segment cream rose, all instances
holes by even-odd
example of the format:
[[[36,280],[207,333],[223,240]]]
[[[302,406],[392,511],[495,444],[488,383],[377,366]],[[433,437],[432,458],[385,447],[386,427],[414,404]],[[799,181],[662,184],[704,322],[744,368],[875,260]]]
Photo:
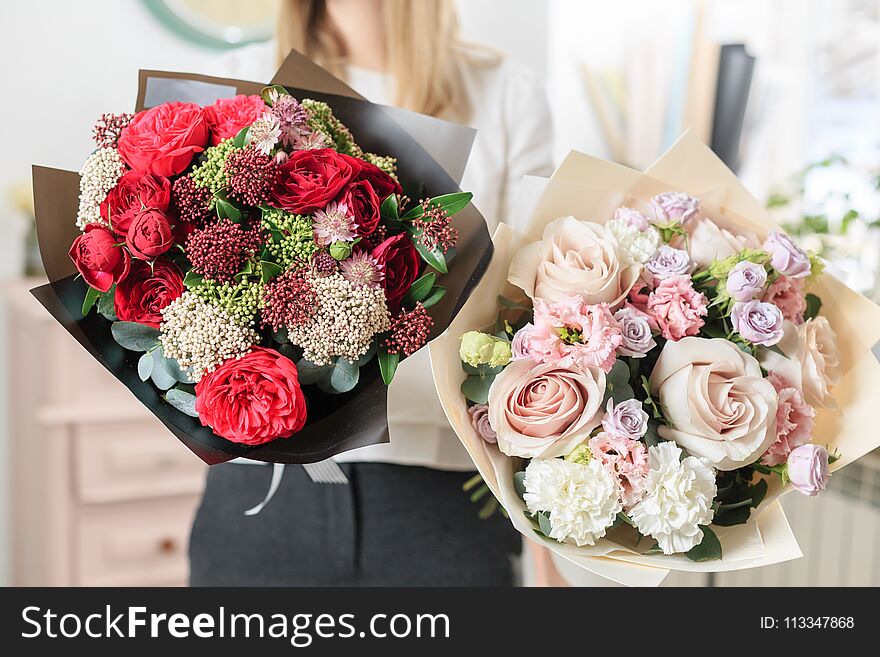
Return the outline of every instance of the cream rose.
[[[701,218],[692,223],[689,229],[689,238],[687,246],[692,261],[702,268],[706,268],[716,259],[720,260],[736,254],[745,248],[759,248],[760,244],[755,236],[750,234],[742,235],[735,235],[707,218]]]
[[[800,371],[799,382],[804,399],[810,406],[833,407],[834,403],[830,396],[830,388],[838,383],[842,374],[836,335],[825,317],[820,315],[798,326],[788,321],[784,323],[783,337],[777,345],[787,358],[797,364]],[[794,383],[798,384],[798,377],[791,377],[790,368],[774,367],[765,365],[768,369],[779,370],[783,375],[788,374]]]
[[[623,301],[642,270],[619,245],[612,233],[604,225],[578,220],[570,216],[557,219],[545,227],[542,240],[525,246],[516,254],[511,263],[508,280],[525,291],[530,298],[541,298],[550,302],[560,301],[565,295],[577,294],[588,304],[608,303],[614,309]]]
[[[665,439],[674,441],[693,455],[705,458],[719,470],[732,470],[757,460],[776,438],[777,393],[771,383],[763,377],[757,360],[727,340],[686,337],[679,341],[666,343],[651,374],[650,383],[651,392],[659,402],[670,426],[660,426],[659,433]]]
[[[504,454],[528,458],[550,458],[566,455],[579,443],[587,439],[591,431],[600,424],[602,402],[605,391],[605,373],[597,367],[581,368],[575,366],[564,368],[553,365],[536,365],[530,358],[512,362],[493,382],[488,395],[489,421],[496,433],[497,445]]]

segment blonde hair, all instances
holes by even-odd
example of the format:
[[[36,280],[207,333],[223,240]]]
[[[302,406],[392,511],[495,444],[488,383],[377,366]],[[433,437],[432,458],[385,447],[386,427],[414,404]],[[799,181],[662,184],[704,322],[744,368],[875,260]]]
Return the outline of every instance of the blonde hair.
[[[385,30],[384,38],[389,72],[397,80],[395,105],[426,114],[464,120],[471,114],[467,98],[462,88],[460,68],[469,58],[459,38],[457,15],[451,0],[385,0],[383,7]],[[296,49],[336,75],[344,79],[344,67],[347,62],[344,39],[328,15],[325,0],[282,0],[277,31],[279,64],[292,49]]]

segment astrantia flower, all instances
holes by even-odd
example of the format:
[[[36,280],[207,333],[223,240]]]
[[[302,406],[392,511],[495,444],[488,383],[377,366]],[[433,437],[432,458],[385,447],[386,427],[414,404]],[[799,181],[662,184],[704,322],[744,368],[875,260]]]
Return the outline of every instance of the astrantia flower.
[[[645,493],[643,499],[629,510],[629,515],[642,535],[654,537],[664,554],[687,552],[703,540],[703,532],[699,526],[710,524],[714,516],[712,504],[717,492],[714,470],[698,458],[689,456],[681,460],[682,451],[674,442],[663,442],[648,449],[648,459],[650,470],[645,480]]]
[[[319,245],[326,246],[337,241],[353,241],[356,237],[356,225],[346,203],[332,203],[323,210],[316,211],[313,216],[313,229],[315,242]]]
[[[340,269],[344,277],[349,281],[357,285],[375,286],[379,286],[384,277],[383,267],[367,252],[363,251],[358,251],[349,258],[340,263]]]
[[[540,512],[548,513],[551,528],[550,537],[560,542],[570,542],[578,546],[591,545],[604,536],[608,528],[622,509],[616,480],[602,465],[598,460],[592,460],[586,465],[560,459],[532,459],[526,469],[523,483],[525,488],[524,500],[529,511],[533,514]]]
[[[249,127],[247,140],[249,145],[259,152],[268,155],[278,142],[282,134],[281,126],[277,118],[271,112],[265,112]]]
[[[628,220],[615,218],[608,221],[606,225],[616,239],[619,247],[628,254],[634,262],[645,263],[653,257],[661,243],[661,236],[657,229],[650,225],[641,230],[636,223],[632,223]]]
[[[297,136],[293,143],[293,148],[296,150],[313,150],[325,148],[329,145],[325,135],[319,132],[306,132]]]
[[[281,94],[272,103],[271,113],[276,119],[280,129],[280,142],[286,146],[292,146],[297,139],[306,133],[310,132],[307,125],[308,115],[297,99],[290,95]]]

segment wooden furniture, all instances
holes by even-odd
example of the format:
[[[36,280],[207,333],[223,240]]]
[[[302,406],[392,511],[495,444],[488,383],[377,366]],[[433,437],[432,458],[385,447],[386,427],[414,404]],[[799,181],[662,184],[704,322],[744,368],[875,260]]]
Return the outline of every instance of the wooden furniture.
[[[11,454],[11,491],[12,585],[91,586],[185,585],[188,576],[187,551],[190,524],[203,487],[206,467],[168,432],[133,396],[86,353],[27,292],[41,281],[32,280],[6,284],[3,289],[6,329],[9,450]]]

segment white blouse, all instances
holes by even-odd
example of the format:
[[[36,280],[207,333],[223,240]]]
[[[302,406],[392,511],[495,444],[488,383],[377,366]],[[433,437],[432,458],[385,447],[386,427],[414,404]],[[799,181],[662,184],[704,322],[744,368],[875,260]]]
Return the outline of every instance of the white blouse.
[[[487,66],[466,66],[462,73],[464,87],[472,109],[469,125],[478,131],[460,187],[474,194],[474,203],[486,219],[491,234],[498,222],[513,216],[512,203],[521,177],[525,175],[549,176],[552,172],[552,126],[547,97],[535,73],[507,61]],[[427,349],[423,349],[400,363],[388,394],[388,415],[390,443],[359,448],[335,457],[337,462],[379,462],[423,466],[446,470],[473,470],[473,463],[448,424],[436,394]],[[216,68],[206,74],[255,81],[270,81],[276,69],[274,41],[238,49],[226,55]],[[395,93],[393,76],[349,66],[346,82],[369,101],[392,105]]]

